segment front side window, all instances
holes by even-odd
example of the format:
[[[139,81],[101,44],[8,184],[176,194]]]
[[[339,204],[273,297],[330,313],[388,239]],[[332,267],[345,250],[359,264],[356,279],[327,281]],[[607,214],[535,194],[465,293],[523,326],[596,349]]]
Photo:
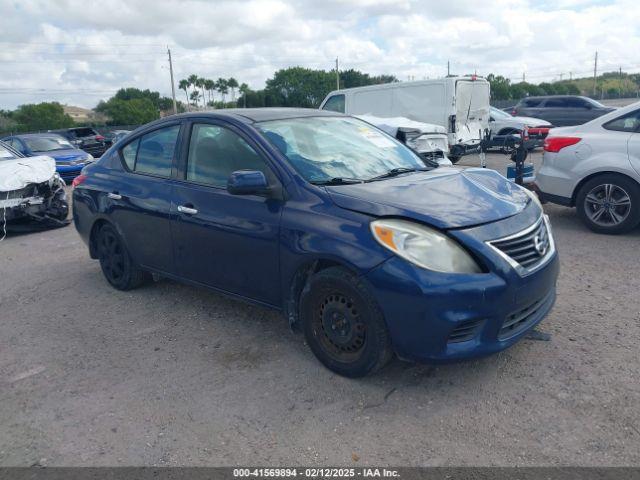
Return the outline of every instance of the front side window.
[[[176,143],[180,129],[179,125],[167,127],[156,130],[141,137],[128,144],[121,150],[122,156],[128,168],[132,171],[166,177],[170,177]]]
[[[339,94],[341,95],[334,95],[327,100],[322,108],[324,110],[333,111],[341,113],[345,113],[345,95]]]
[[[264,136],[289,159],[292,165],[308,182],[325,182],[337,178],[345,179],[367,180],[386,173],[393,169],[425,169],[425,164],[412,151],[399,142],[366,123],[351,117],[309,117],[292,119],[265,121],[257,124]]]
[[[640,110],[636,110],[627,114],[610,121],[602,126],[608,130],[627,132],[635,132],[640,131]]]
[[[188,155],[186,176],[187,180],[214,186],[225,187],[232,172],[240,170],[255,170],[263,172],[266,178],[270,178],[269,169],[259,154],[242,138],[232,131],[222,126],[210,124],[194,124],[192,131]]]
[[[564,101],[566,101],[568,107],[573,108],[578,108],[585,109],[590,107],[591,105],[583,99],[579,98],[568,98]]]

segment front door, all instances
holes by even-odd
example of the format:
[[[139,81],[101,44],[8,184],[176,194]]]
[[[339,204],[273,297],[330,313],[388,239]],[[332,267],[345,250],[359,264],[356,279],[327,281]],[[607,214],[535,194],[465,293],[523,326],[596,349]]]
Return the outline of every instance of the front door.
[[[281,304],[279,273],[279,229],[283,200],[256,195],[231,195],[226,188],[227,180],[232,172],[239,170],[258,170],[264,173],[270,184],[279,182],[250,139],[228,124],[204,121],[191,124],[186,155],[179,173],[180,179],[174,184],[172,194],[172,234],[174,241],[174,254],[178,272],[183,277],[219,289],[273,305]]]

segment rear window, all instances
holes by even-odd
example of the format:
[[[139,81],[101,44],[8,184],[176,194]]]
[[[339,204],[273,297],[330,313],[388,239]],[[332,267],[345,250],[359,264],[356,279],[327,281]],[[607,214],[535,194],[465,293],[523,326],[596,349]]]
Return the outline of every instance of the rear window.
[[[97,133],[94,129],[90,128],[76,128],[78,129],[73,129],[69,131],[77,137],[84,137],[97,135]]]

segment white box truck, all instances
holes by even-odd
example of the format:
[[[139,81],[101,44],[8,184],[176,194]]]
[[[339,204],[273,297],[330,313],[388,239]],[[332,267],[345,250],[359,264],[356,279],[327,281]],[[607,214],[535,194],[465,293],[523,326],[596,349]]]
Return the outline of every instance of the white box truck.
[[[474,76],[464,76],[421,81],[392,83],[345,89],[330,92],[321,104],[320,109],[336,111],[352,115],[369,115],[379,117],[405,117],[411,120],[439,125],[445,128],[449,143],[449,158],[455,162],[463,155],[476,151],[482,137],[489,128],[490,106],[490,86],[488,81],[483,78]]]

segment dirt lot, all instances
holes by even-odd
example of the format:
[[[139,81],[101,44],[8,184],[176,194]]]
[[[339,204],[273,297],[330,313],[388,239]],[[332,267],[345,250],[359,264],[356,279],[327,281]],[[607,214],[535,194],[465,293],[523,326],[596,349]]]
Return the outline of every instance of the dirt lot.
[[[553,335],[550,342],[526,340],[507,351],[480,361],[437,367],[396,362],[378,375],[358,381],[341,378],[324,369],[305,346],[301,335],[291,334],[284,319],[275,312],[230,300],[211,292],[165,281],[126,294],[110,288],[73,228],[8,237],[0,246],[0,465],[303,465],[307,464],[374,465],[640,465],[640,230],[623,237],[596,236],[583,228],[571,209],[546,205],[554,227],[562,264],[557,305],[540,329]],[[506,158],[495,154],[489,164],[504,171]]]

